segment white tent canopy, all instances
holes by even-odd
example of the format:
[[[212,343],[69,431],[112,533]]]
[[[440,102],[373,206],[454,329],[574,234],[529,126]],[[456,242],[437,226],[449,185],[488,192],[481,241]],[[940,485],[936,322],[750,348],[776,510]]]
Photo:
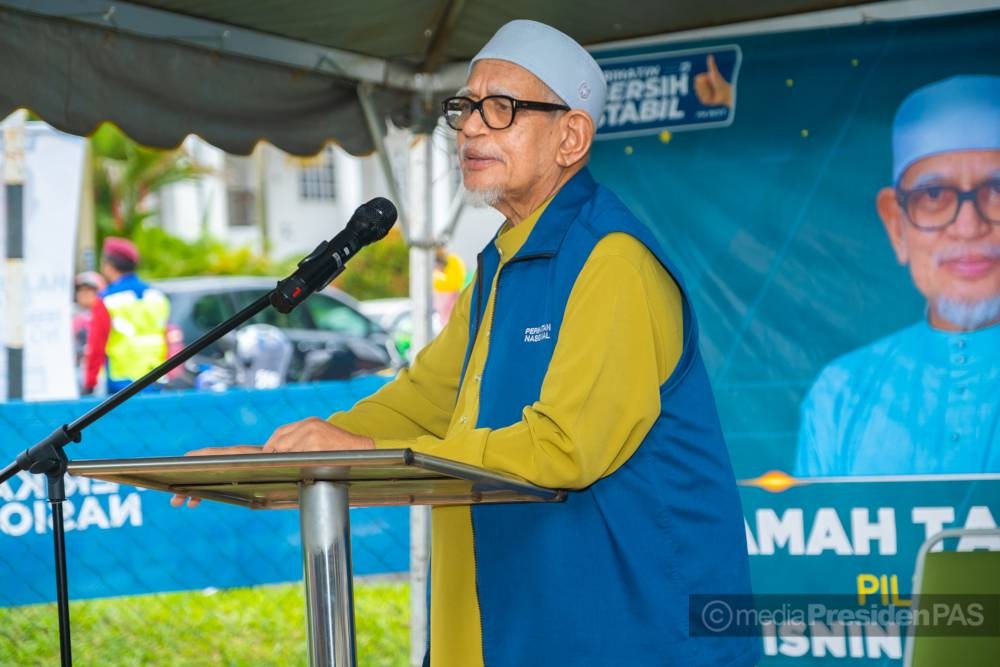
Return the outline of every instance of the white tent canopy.
[[[229,0],[156,0],[133,2],[98,0],[0,0],[0,118],[19,107],[28,107],[58,129],[77,135],[89,134],[102,121],[111,120],[142,145],[176,147],[191,132],[230,153],[247,154],[261,138],[293,154],[314,154],[330,139],[357,155],[377,148],[362,103],[370,103],[378,116],[419,131],[432,127],[438,113],[433,98],[462,84],[466,62],[502,23],[516,17],[537,19],[555,25],[588,46],[751,20],[861,4],[851,0],[724,0],[702,3],[665,3],[660,0],[636,0],[615,4],[590,0],[567,2],[456,0],[422,1],[380,0],[364,3],[334,3],[324,0],[233,2]]]

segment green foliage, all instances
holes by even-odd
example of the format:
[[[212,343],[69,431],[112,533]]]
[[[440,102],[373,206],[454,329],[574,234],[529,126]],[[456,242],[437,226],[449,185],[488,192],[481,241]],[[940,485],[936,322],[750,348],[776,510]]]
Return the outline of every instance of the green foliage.
[[[398,228],[393,228],[384,239],[365,248],[351,262],[349,270],[343,272],[333,284],[358,299],[368,299],[405,296],[409,294],[409,251]]]
[[[189,242],[172,235],[157,227],[143,226],[136,230],[133,237],[141,256],[140,272],[143,277],[154,279],[173,277],[205,275],[278,275],[283,267],[268,260],[246,247],[232,248],[219,240],[208,236]]]
[[[135,232],[133,237],[141,256],[140,274],[147,279],[205,275],[245,275],[284,276],[291,274],[302,257],[298,255],[279,261],[269,260],[246,247],[232,248],[220,240],[206,236],[190,243],[154,226],[141,226]],[[396,233],[377,243],[367,247],[352,260],[349,270],[344,272],[334,284],[359,300],[408,295],[408,250],[400,234]]]
[[[167,150],[147,148],[134,142],[112,124],[106,123],[98,128],[90,138],[91,154],[91,168],[93,179],[98,248],[106,235],[114,235],[132,238],[146,220],[155,215],[155,210],[149,207],[149,195],[170,184],[195,179],[208,171],[195,163],[181,149]]]
[[[401,583],[368,583],[355,588],[356,643],[359,667],[403,667],[409,665],[409,625],[410,605],[408,585]]]
[[[119,667],[143,665],[281,667],[306,664],[305,601],[300,583],[218,591],[212,594],[187,592],[91,600],[70,603],[74,664]],[[359,583],[354,587],[358,664],[362,667],[403,667],[408,664],[408,587],[401,583]],[[59,665],[58,627],[55,604],[0,609],[0,665]]]

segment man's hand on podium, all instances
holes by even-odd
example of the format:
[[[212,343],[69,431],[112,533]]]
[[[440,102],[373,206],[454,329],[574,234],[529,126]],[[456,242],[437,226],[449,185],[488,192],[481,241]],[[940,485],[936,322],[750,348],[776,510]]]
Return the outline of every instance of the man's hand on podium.
[[[361,450],[374,449],[375,444],[372,438],[355,434],[337,427],[322,419],[312,417],[277,428],[262,448],[263,453],[275,453]]]
[[[266,443],[262,446],[244,445],[204,448],[187,452],[185,456],[231,455],[331,451],[360,450],[375,449],[374,439],[344,430],[316,417],[311,417],[303,420],[284,425],[276,429]],[[170,500],[172,506],[179,507],[186,503],[188,507],[195,507],[200,503],[200,499],[176,494]]]
[[[184,456],[238,455],[243,454],[258,454],[263,452],[261,446],[253,445],[235,445],[237,446],[211,447],[194,450],[187,452]],[[175,507],[179,507],[187,503],[188,507],[195,507],[202,501],[198,498],[191,498],[176,493],[171,499],[170,504]]]

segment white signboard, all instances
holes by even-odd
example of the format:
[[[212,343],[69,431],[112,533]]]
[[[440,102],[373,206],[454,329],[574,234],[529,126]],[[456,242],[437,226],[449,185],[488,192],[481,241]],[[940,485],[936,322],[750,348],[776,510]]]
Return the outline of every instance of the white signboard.
[[[24,399],[32,401],[77,398],[78,390],[72,336],[74,258],[85,147],[85,139],[59,132],[43,123],[30,122],[26,126],[24,145],[25,150],[23,218],[24,232],[24,261],[20,292],[23,300],[23,327],[19,337],[24,344]],[[9,340],[7,328],[19,326],[8,315],[6,299],[7,262],[1,261],[0,270],[0,341]],[[6,258],[7,212],[4,189],[0,190],[0,257]],[[0,346],[0,399],[7,400],[7,349]],[[0,162],[4,159],[0,149]]]

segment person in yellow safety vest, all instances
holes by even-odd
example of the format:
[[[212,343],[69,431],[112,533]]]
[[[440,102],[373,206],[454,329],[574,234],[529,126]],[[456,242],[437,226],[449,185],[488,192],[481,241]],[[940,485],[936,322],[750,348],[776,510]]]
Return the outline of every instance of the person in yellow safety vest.
[[[466,266],[459,256],[442,247],[437,247],[435,255],[435,265],[433,273],[433,298],[434,308],[439,318],[440,326],[444,326],[448,320],[461,291],[466,286]]]
[[[101,273],[108,279],[108,286],[99,293],[99,297],[94,305],[87,341],[83,386],[83,392],[90,395],[96,387],[101,368],[105,368],[108,393],[116,393],[164,362],[167,356],[166,330],[169,313],[169,301],[163,293],[151,287],[137,277],[135,272],[139,262],[139,251],[131,241],[118,237],[106,237],[102,249]],[[158,387],[154,383],[146,390],[154,390]]]

